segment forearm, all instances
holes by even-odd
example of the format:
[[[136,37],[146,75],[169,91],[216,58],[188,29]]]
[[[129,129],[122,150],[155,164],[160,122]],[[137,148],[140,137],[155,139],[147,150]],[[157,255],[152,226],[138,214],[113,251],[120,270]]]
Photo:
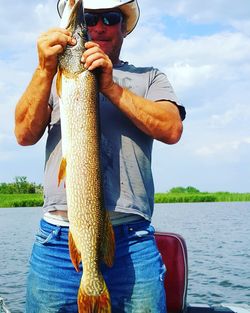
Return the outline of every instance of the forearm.
[[[76,41],[72,38],[72,34],[67,30],[60,28],[52,28],[39,36],[37,43],[38,53],[38,67],[35,72],[29,85],[16,106],[15,117],[15,133],[18,143],[22,145],[31,145],[35,143],[40,139],[44,132],[46,127],[50,121],[51,109],[48,104],[53,78],[57,70],[58,54],[62,53],[67,44],[74,45]]]
[[[136,95],[127,89],[123,88],[115,83],[109,89],[104,91],[105,96],[129,118],[130,118],[137,127],[148,135],[167,144],[174,144],[180,139],[182,132],[182,123],[178,108],[174,104],[169,101],[163,101],[155,102]]]
[[[51,110],[48,105],[49,98],[53,76],[38,68],[35,72],[29,85],[17,104],[15,114],[15,135],[17,140],[19,144],[24,145],[31,145],[36,143],[40,139],[44,132],[46,127],[49,123]]]

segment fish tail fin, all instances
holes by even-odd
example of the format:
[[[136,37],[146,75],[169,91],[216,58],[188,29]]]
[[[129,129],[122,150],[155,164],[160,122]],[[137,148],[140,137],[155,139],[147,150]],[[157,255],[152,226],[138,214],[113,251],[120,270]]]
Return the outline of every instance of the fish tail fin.
[[[78,312],[81,313],[111,313],[111,307],[110,296],[105,282],[103,278],[103,285],[104,287],[102,293],[98,295],[88,295],[84,289],[83,285],[81,283],[78,293]]]
[[[81,255],[78,249],[77,248],[71,232],[69,230],[68,240],[69,244],[69,248],[70,256],[72,262],[77,272],[79,272],[79,265],[81,261]]]
[[[66,169],[67,163],[66,158],[62,158],[62,159],[59,170],[58,177],[58,186],[59,186],[61,182],[66,176]]]
[[[104,233],[104,235],[102,245],[102,257],[105,264],[110,267],[113,265],[115,250],[115,238],[113,229],[108,212],[109,211],[105,211]]]

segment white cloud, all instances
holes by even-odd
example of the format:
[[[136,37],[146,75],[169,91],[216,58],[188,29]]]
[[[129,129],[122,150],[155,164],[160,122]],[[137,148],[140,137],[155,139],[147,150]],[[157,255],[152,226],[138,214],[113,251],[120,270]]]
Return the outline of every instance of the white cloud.
[[[249,36],[250,36],[250,19],[246,20],[233,20],[231,23],[234,28],[240,32],[241,32]]]
[[[159,32],[155,34],[149,26],[146,31],[144,27],[137,30],[137,35],[125,44],[126,49],[123,53],[124,59],[132,60],[133,64],[145,66],[151,64],[163,70],[168,76],[181,101],[189,108],[195,106],[203,107],[209,106],[211,111],[215,114],[221,113],[220,110],[226,110],[237,103],[246,105],[250,95],[250,90],[246,87],[249,83],[250,59],[249,60],[250,42],[250,38],[242,34],[225,32],[209,36],[198,36],[183,40],[174,40]],[[138,40],[139,33],[146,33],[149,35]],[[137,52],[137,46],[140,46],[140,53]]]
[[[209,159],[213,161],[211,162],[217,162],[218,165],[222,163],[230,165],[230,164],[235,163],[233,164],[240,162],[244,154],[245,155],[246,155],[246,151],[247,149],[249,153],[250,143],[250,137],[245,137],[245,138],[233,140],[230,141],[230,138],[227,138],[225,142],[216,142],[211,144],[201,146],[194,151],[194,154],[199,157],[202,157],[204,163],[204,158],[208,160]]]
[[[241,141],[231,141],[233,142],[218,143],[207,146],[203,146],[201,147],[195,151],[195,154],[202,156],[217,156],[218,158],[218,155],[221,156],[225,154],[227,152],[232,150],[236,150],[239,148],[240,142]]]
[[[248,125],[249,123],[250,117],[249,104],[241,103],[236,103],[235,106],[224,111],[220,114],[213,114],[211,117],[211,127],[214,128],[221,128],[232,125],[237,127],[237,125],[241,125],[241,127],[246,124]]]
[[[176,17],[183,17],[190,21],[197,23],[203,24],[208,23],[215,23],[229,25],[234,26],[237,21],[242,21],[245,23],[249,22],[250,12],[249,0],[227,1],[229,0],[212,0],[208,2],[197,0],[181,0],[171,1],[159,0],[157,3],[157,9],[155,6],[152,11],[152,16],[158,9],[158,13],[169,15]],[[150,0],[143,0],[142,7],[149,11],[152,7],[152,4]]]

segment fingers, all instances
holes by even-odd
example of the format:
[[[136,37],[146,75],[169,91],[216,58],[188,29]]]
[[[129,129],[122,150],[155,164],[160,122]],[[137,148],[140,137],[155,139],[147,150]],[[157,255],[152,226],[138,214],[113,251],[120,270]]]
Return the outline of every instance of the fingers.
[[[47,32],[43,33],[42,33],[38,40],[38,44],[39,44],[46,48],[47,47],[52,47],[55,45],[62,45],[62,47],[64,47],[68,44],[75,44],[75,39],[73,39],[71,33],[68,31],[64,29],[52,29]]]
[[[103,92],[109,89],[114,84],[113,77],[113,65],[109,57],[100,47],[97,43],[92,42],[88,42],[85,44],[86,50],[83,54],[82,59],[83,64],[84,62],[84,67],[88,69],[89,70],[99,69],[98,73],[98,77],[99,87],[100,92]]]
[[[65,33],[63,34],[67,35],[71,36],[72,34],[69,30],[62,28],[58,27],[54,27],[54,28],[47,29],[49,30],[45,33],[49,33],[47,34],[56,32]]]
[[[88,49],[92,47],[99,47],[100,49],[100,46],[96,43],[92,41],[89,41],[85,43],[86,50],[87,49]]]
[[[42,69],[46,69],[48,71],[55,72],[57,67],[57,57],[59,53],[62,53],[67,44],[74,45],[76,42],[74,38],[72,38],[72,34],[68,30],[60,28],[54,28],[42,33],[38,39],[37,44],[39,59],[39,64]]]
[[[112,64],[109,58],[103,51],[98,44],[97,44],[93,42],[86,42],[85,46],[87,50],[83,53],[82,60],[81,60],[84,64],[85,68],[90,69],[88,70],[93,70],[99,67],[103,68],[103,70],[106,68],[111,68]]]
[[[109,63],[108,59],[101,53],[95,52],[97,53],[92,54],[86,58],[84,63],[84,67],[90,70],[93,70],[98,67],[102,67],[103,68],[110,64]]]

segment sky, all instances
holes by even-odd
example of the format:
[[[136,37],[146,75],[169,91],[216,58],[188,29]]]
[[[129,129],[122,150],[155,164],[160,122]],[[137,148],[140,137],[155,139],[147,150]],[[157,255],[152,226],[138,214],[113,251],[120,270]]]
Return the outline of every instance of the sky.
[[[250,29],[250,0],[212,0],[208,1],[192,0],[139,0],[141,15],[136,29],[125,39],[121,58],[137,66],[154,66],[166,73],[176,93],[180,103],[186,107],[187,115],[181,140],[176,145],[168,145],[155,141],[152,163],[156,192],[164,192],[176,186],[193,186],[202,191],[250,192]],[[36,41],[40,33],[59,25],[56,7],[56,0],[42,0],[8,1],[0,0],[0,163],[0,182],[12,182],[16,176],[26,176],[29,181],[43,184],[44,154],[46,135],[35,146],[23,147],[17,144],[13,133],[15,105],[28,84],[37,65]]]

